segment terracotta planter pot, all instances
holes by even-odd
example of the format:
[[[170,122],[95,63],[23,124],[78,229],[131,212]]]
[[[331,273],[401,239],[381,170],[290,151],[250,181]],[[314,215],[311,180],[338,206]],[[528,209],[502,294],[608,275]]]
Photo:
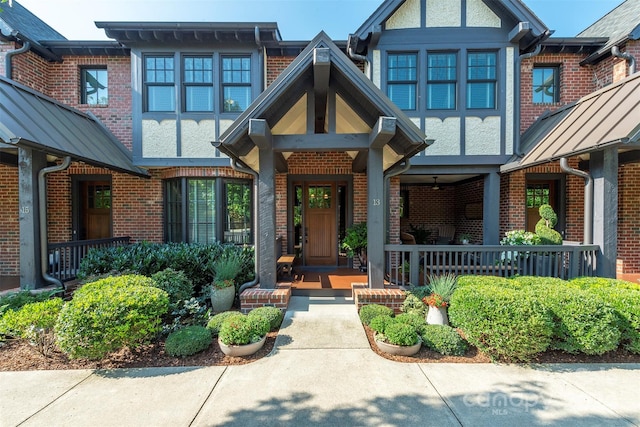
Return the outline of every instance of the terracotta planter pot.
[[[426,317],[426,323],[428,324],[445,325],[449,325],[447,311],[447,307],[441,307],[429,306],[428,311]]]
[[[416,344],[412,346],[405,346],[395,345],[383,342],[384,341],[374,340],[379,350],[392,355],[408,356],[412,356],[416,354],[420,350],[422,342],[420,341]]]
[[[233,304],[235,297],[235,286],[231,286],[223,288],[216,288],[212,286],[211,289],[211,300],[212,306],[214,313],[218,313],[230,310]]]
[[[222,352],[226,355],[235,357],[248,356],[253,354],[260,350],[264,346],[266,339],[266,334],[261,340],[257,342],[244,345],[225,345],[218,337],[218,343]]]

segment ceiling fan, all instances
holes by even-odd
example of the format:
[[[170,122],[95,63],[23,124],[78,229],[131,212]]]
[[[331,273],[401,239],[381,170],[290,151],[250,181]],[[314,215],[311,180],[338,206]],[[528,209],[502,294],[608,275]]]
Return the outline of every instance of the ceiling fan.
[[[434,181],[431,187],[434,190],[439,190],[441,189],[437,182],[437,176],[434,176],[433,179]]]

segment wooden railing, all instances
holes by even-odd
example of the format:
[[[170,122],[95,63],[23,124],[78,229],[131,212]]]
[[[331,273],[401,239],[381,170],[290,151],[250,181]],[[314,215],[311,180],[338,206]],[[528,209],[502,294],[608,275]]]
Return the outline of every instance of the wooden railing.
[[[89,240],[85,240],[48,244],[49,274],[64,282],[75,279],[82,259],[90,249],[95,248],[113,247],[130,244],[130,237],[116,237],[114,238]]]
[[[566,279],[584,276],[594,276],[596,269],[596,258],[599,251],[599,245],[551,245],[521,246],[479,245],[385,245],[385,277],[390,283],[405,286],[412,284],[417,285],[426,284],[428,275],[440,275],[448,273],[459,275],[492,275],[506,277],[521,275],[545,276]]]

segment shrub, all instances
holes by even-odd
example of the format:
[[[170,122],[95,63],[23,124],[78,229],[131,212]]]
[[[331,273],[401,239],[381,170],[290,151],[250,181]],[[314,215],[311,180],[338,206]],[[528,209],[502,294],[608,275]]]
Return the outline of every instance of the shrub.
[[[540,301],[552,312],[554,320],[554,337],[552,347],[571,353],[580,352],[591,355],[600,355],[617,348],[621,337],[619,322],[612,307],[607,304],[604,299],[594,292],[566,286],[535,286],[536,298]]]
[[[167,292],[170,305],[174,306],[178,305],[180,301],[189,300],[194,294],[194,286],[192,280],[185,275],[183,271],[176,271],[171,268],[167,268],[152,275],[151,277],[155,286]]]
[[[516,276],[510,279],[510,285],[515,288],[523,288],[532,286],[559,287],[566,287],[569,283],[563,279],[551,277],[529,276]]]
[[[395,321],[400,323],[409,324],[414,327],[417,332],[421,334],[424,329],[426,325],[426,321],[425,316],[422,316],[415,313],[401,313],[395,317]]]
[[[280,326],[283,320],[284,316],[282,310],[276,307],[268,306],[264,306],[262,307],[256,308],[250,311],[248,314],[249,317],[256,316],[260,316],[264,318],[269,322],[271,331],[277,330]]]
[[[464,355],[468,347],[467,343],[454,328],[446,325],[426,325],[421,335],[425,346],[430,349],[438,352],[443,355],[450,355],[459,356]]]
[[[631,290],[640,291],[640,284],[623,280],[609,278],[595,277],[581,277],[579,278],[572,279],[569,283],[573,285],[578,286],[584,289],[601,288],[609,288],[613,287],[618,289],[622,288]]]
[[[270,326],[268,321],[264,318],[260,316],[255,316],[251,317],[243,315],[241,316],[230,316],[222,322],[219,333],[219,338],[225,345],[242,345],[257,342],[269,332]]]
[[[396,322],[393,322],[385,328],[383,340],[388,343],[391,344],[403,346],[409,346],[417,344],[420,338],[417,332],[413,326],[409,324]]]
[[[561,234],[554,229],[558,220],[557,215],[551,206],[547,204],[543,204],[539,208],[540,219],[535,226],[535,231],[542,245],[561,245],[563,240]]]
[[[187,300],[180,301],[171,309],[171,313],[165,316],[164,317],[163,333],[170,333],[186,326],[205,326],[210,318],[210,310],[201,298],[193,297]]]
[[[222,323],[228,318],[234,316],[243,316],[242,312],[236,311],[226,311],[214,315],[209,321],[206,326],[211,332],[213,336],[218,336]]]
[[[510,361],[528,361],[537,354],[546,350],[551,342],[553,324],[550,312],[529,292],[493,286],[466,286],[458,289],[453,295],[448,313],[452,324],[462,329],[467,340],[492,358]]]
[[[360,308],[359,315],[361,322],[368,326],[373,318],[379,315],[384,315],[393,316],[394,314],[393,309],[379,304],[368,304]]]
[[[401,310],[403,313],[414,314],[418,315],[424,318],[427,308],[423,302],[421,298],[409,291],[401,307]]]
[[[29,303],[45,301],[62,292],[61,290],[56,290],[44,292],[33,292],[26,290],[22,291],[14,292],[0,296],[0,317],[5,311],[12,310],[16,311],[25,305]]]
[[[168,310],[168,297],[165,291],[145,284],[148,278],[122,276],[87,284],[78,290],[71,301],[66,304],[61,311],[55,326],[58,346],[72,358],[100,359],[110,352],[126,346],[135,347],[151,340],[161,330],[161,318]]]
[[[625,287],[602,287],[592,289],[592,291],[602,298],[605,302],[613,308],[617,317],[618,323],[618,327],[621,333],[621,343],[624,349],[635,354],[640,354],[640,293],[635,290],[629,289]]]
[[[187,326],[171,333],[167,338],[165,344],[165,350],[170,356],[179,357],[184,357],[192,355],[207,349],[212,341],[212,335],[209,329],[202,326],[192,325],[194,326]]]
[[[412,286],[406,291],[407,297],[411,295],[421,300],[426,296],[430,294],[431,292],[430,288],[427,286]]]
[[[509,279],[503,277],[497,276],[491,276],[469,275],[463,275],[457,277],[457,288],[468,286],[483,286],[487,285],[492,286],[508,286],[510,281]]]
[[[372,330],[379,333],[384,334],[385,328],[396,320],[394,318],[388,315],[378,315],[372,319],[369,325]]]

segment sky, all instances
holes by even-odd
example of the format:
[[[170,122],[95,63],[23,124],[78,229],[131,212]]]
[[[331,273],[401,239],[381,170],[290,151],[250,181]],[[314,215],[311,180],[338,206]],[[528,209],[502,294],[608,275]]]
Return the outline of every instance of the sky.
[[[345,40],[373,13],[383,0],[18,0],[22,5],[70,40],[107,40],[104,31],[95,26],[94,21],[142,21],[227,22],[231,21],[250,22],[277,22],[283,41],[311,40],[323,29],[333,40]],[[573,37],[624,1],[622,0],[525,0],[525,4],[554,32],[553,37]]]

